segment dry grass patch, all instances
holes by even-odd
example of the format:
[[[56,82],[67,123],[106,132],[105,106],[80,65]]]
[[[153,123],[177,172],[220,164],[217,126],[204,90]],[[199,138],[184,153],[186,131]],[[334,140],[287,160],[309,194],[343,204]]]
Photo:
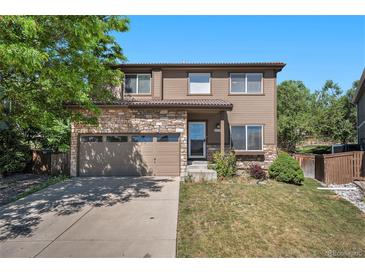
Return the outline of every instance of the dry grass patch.
[[[225,181],[212,183],[183,183],[181,186],[178,231],[178,257],[365,257],[365,220],[358,209],[346,201],[337,199],[335,194],[331,192],[317,189],[318,185],[315,181],[306,179],[303,186],[290,185],[271,181],[264,185],[258,185],[249,180],[246,184],[245,179],[234,179],[229,182]]]

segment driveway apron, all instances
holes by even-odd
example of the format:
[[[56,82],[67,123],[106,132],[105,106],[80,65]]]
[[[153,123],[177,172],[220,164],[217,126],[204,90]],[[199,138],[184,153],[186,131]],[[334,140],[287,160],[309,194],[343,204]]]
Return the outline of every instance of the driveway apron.
[[[176,250],[176,235],[178,211],[179,187],[179,177],[86,177],[84,178],[72,178],[66,182],[57,184],[0,208],[0,257],[126,257],[174,257]]]

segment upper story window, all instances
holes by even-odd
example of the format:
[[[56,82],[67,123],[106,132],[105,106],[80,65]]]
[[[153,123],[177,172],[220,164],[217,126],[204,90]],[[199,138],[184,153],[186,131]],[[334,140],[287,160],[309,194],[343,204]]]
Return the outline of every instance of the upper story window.
[[[210,73],[189,73],[189,94],[209,94],[211,93],[210,88]]]
[[[151,94],[151,75],[149,74],[125,74],[125,93],[130,94]]]
[[[263,74],[261,73],[231,73],[230,76],[230,93],[233,94],[254,94],[261,93],[263,92],[262,85]]]
[[[239,125],[237,126],[231,126],[231,147],[233,150],[252,151],[259,151],[263,150],[263,125]]]

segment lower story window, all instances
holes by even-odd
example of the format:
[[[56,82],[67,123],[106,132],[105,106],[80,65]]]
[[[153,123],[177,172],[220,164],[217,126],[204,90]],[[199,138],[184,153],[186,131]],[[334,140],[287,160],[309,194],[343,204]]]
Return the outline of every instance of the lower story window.
[[[234,150],[258,151],[263,150],[263,125],[240,125],[238,126],[231,126],[231,148]]]

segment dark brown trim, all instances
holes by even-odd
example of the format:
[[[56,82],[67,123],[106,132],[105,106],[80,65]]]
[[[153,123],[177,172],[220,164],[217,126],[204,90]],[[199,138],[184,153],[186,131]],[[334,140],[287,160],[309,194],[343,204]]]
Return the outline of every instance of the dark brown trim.
[[[265,69],[272,69],[276,71],[280,71],[284,68],[286,64],[281,62],[277,62],[245,63],[241,63],[237,62],[235,63],[184,63],[142,63],[138,64],[134,63],[126,64],[112,65],[112,67],[121,69],[124,68],[130,69],[137,68],[157,68],[161,69],[166,68],[190,68],[188,67],[201,69],[210,68],[235,68],[256,69],[260,68]]]
[[[248,93],[244,93],[236,94],[228,93],[228,96],[264,96],[267,94],[263,93],[254,93],[250,94]]]
[[[208,94],[189,94],[188,92],[187,96],[213,96],[213,94],[212,93]]]
[[[274,83],[274,145],[277,145],[277,79],[275,76]]]
[[[210,106],[204,106],[174,105],[147,105],[131,106],[125,105],[109,104],[111,105],[105,104],[96,104],[98,107],[103,108],[122,108],[137,109],[141,108],[148,109],[172,109],[195,110],[199,109],[202,110],[216,110],[217,112],[222,111],[228,111],[232,110],[232,107],[228,107]],[[66,107],[70,108],[75,109],[81,108],[81,106],[77,105],[67,105]]]
[[[241,156],[248,155],[263,155],[266,153],[263,151],[243,151],[231,150],[233,151],[235,155],[239,156],[243,155]]]
[[[154,96],[152,93],[140,94],[129,93],[125,93],[124,96],[125,98],[132,97],[149,97],[147,98],[151,97],[155,97]]]

